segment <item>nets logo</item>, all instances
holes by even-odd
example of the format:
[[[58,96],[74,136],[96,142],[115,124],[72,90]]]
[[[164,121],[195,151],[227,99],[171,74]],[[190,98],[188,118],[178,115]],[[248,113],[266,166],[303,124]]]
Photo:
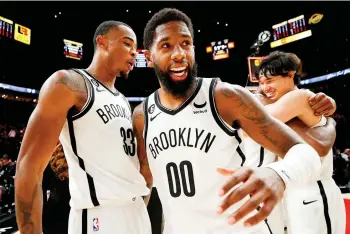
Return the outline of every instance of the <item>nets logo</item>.
[[[31,30],[28,28],[24,26],[17,24],[15,24],[15,30],[14,39],[23,43],[26,44],[30,45],[31,39]]]

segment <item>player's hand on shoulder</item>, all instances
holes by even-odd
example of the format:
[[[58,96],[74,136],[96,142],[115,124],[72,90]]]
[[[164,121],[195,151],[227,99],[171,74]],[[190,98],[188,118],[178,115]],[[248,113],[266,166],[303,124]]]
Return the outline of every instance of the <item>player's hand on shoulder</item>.
[[[274,208],[282,199],[285,189],[285,184],[278,174],[273,169],[260,167],[258,168],[241,167],[235,170],[230,170],[222,168],[218,168],[218,172],[224,176],[228,176],[228,179],[219,192],[219,196],[225,197],[222,202],[222,203],[218,208],[218,214],[222,214],[224,212],[231,206],[248,196],[251,198],[246,202],[237,210],[233,213],[229,215],[228,222],[229,224],[233,224],[244,218],[253,211],[257,209],[259,210],[255,215],[245,220],[244,224],[247,226],[253,226],[266,219],[270,214]],[[237,184],[241,184],[232,191],[231,191]]]
[[[334,113],[335,113],[337,107],[334,99],[321,92],[314,94],[309,98],[309,103],[311,107],[315,112],[315,115],[321,115],[330,116]]]

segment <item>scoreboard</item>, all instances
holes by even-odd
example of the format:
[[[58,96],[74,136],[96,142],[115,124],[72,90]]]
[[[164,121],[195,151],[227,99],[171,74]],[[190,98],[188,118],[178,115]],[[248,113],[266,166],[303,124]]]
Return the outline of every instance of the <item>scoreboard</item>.
[[[291,19],[278,24],[272,26],[273,32],[273,40],[270,44],[271,48],[273,48],[286,44],[308,37],[309,37],[313,34],[312,33],[310,29],[309,30],[303,14],[299,16]]]
[[[11,39],[13,38],[13,21],[0,16],[0,37],[5,37]]]
[[[73,41],[65,39],[64,40],[64,54],[66,58],[76,59],[77,60],[81,60],[83,55],[83,44],[78,42]]]
[[[211,42],[211,46],[206,47],[206,52],[208,53],[212,53],[213,59],[213,60],[217,60],[229,58],[229,49],[231,49],[235,47],[235,46],[234,42],[229,42],[229,40],[227,39],[223,39],[225,40]]]

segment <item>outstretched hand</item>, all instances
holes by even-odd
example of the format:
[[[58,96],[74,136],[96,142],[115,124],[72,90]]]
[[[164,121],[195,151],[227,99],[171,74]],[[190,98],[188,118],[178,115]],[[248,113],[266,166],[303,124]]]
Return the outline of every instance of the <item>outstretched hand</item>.
[[[249,214],[254,210],[260,207],[259,211],[253,216],[248,219],[244,222],[245,226],[253,226],[266,219],[270,214],[274,208],[281,200],[283,196],[285,188],[285,184],[278,174],[273,170],[269,168],[254,168],[242,167],[235,170],[231,170],[222,168],[218,168],[217,171],[224,176],[229,177],[228,181],[224,184],[219,192],[219,196],[225,196],[232,188],[241,183],[242,184],[229,193],[217,210],[218,215],[224,212],[230,207],[250,194],[250,199],[231,215],[229,215],[228,224],[234,224]]]

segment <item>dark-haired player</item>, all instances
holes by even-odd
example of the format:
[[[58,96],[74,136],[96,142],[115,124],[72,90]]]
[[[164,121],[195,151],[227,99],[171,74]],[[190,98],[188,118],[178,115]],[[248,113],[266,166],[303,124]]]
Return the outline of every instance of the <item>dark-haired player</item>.
[[[133,132],[131,110],[127,99],[113,86],[117,77],[126,77],[133,68],[136,55],[137,41],[134,31],[124,23],[116,21],[106,21],[99,25],[96,30],[93,41],[95,50],[93,59],[88,69],[60,70],[51,75],[44,84],[41,90],[38,103],[30,118],[21,148],[17,164],[16,187],[16,213],[19,230],[21,234],[42,234],[42,197],[41,188],[42,174],[48,163],[59,137],[65,153],[69,170],[69,186],[71,197],[71,210],[69,220],[69,234],[85,234],[90,233],[111,234],[115,233],[140,234],[150,234],[151,230],[149,218],[145,204],[141,197],[150,194],[145,182],[139,171],[139,163],[136,153],[136,143]]]
[[[299,80],[302,74],[302,62],[295,54],[276,51],[264,58],[259,68],[260,72],[259,78],[260,88],[263,94],[260,98],[262,102],[271,102],[264,107],[268,112],[281,121],[287,123],[308,143],[315,148],[322,159],[322,167],[320,173],[314,180],[307,184],[290,186],[286,191],[284,199],[284,203],[288,234],[295,234],[301,233],[309,234],[332,234],[345,233],[345,221],[346,217],[344,201],[340,190],[332,178],[333,172],[333,153],[332,149],[336,134],[335,127],[331,128],[322,128],[327,125],[327,118],[323,115],[315,115],[313,110],[309,104],[309,99],[314,95],[311,91],[298,88]],[[323,127],[318,129],[319,134],[324,134],[323,138],[318,136],[318,139],[322,139],[323,147],[317,147],[314,140],[308,136],[316,127]]]
[[[165,223],[164,233],[186,234],[203,233],[270,233],[269,227],[263,221],[282,198],[285,188],[295,183],[306,183],[314,178],[321,166],[321,161],[316,151],[308,145],[295,133],[285,125],[268,115],[261,104],[244,88],[226,83],[216,79],[197,77],[194,49],[193,27],[190,19],[182,11],[166,8],[156,13],[148,22],[144,31],[144,46],[148,51],[146,55],[149,65],[154,68],[161,87],[136,108],[133,115],[135,133],[138,140],[138,153],[143,173],[149,173],[146,179],[150,184],[154,180],[163,207]],[[241,137],[237,132],[240,127],[254,140],[284,159],[270,167],[252,168],[245,167],[245,157],[240,147]],[[228,169],[234,169],[233,173]]]

